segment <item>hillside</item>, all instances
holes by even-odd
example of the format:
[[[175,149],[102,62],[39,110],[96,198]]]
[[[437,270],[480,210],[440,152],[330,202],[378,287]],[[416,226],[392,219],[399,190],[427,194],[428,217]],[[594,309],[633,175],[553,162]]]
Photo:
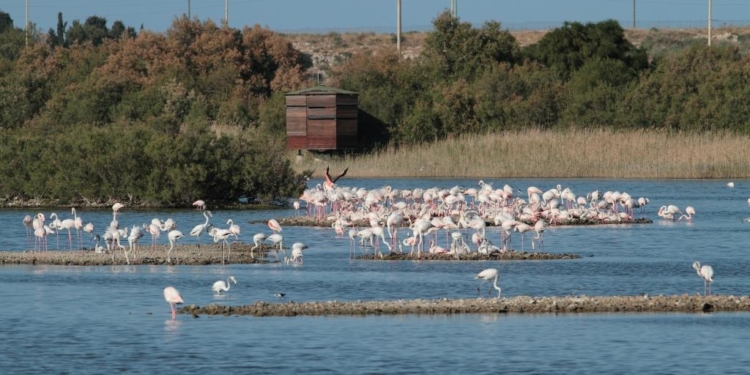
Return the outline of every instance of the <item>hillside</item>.
[[[395,34],[379,34],[370,32],[360,33],[342,33],[332,32],[327,34],[288,34],[284,35],[293,43],[295,48],[311,56],[314,64],[312,71],[316,72],[324,70],[328,67],[333,66],[355,54],[366,53],[372,53],[382,48],[395,47]],[[644,46],[651,55],[658,55],[672,51],[693,43],[705,43],[706,37],[706,29],[626,29],[625,34],[627,39],[636,46]],[[718,28],[713,31],[714,43],[726,42],[750,45],[750,28]],[[420,55],[427,32],[409,32],[402,35],[402,48],[404,57],[411,58]],[[523,31],[510,31],[522,47],[535,43],[545,35],[548,30],[527,30]]]

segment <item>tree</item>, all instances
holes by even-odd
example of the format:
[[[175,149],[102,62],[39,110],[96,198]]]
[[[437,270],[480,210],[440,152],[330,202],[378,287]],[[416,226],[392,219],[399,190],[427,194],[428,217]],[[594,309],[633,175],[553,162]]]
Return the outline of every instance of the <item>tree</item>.
[[[50,28],[48,34],[48,44],[52,47],[67,47],[67,43],[65,39],[65,31],[67,26],[67,22],[64,22],[62,12],[58,12],[58,19],[56,31]]]
[[[81,24],[78,20],[74,20],[73,23],[66,33],[66,38],[69,43],[76,43],[81,44],[88,41],[92,42],[96,46],[100,45],[104,39],[109,37],[109,31],[106,25],[106,18],[96,16],[92,16],[87,18],[84,24]]]
[[[10,15],[11,14],[5,13],[7,12],[0,11],[0,33],[2,33],[13,29],[14,25],[13,26],[13,21]]]
[[[635,72],[640,72],[648,68],[648,63],[646,51],[634,46],[624,37],[624,31],[617,21],[609,20],[596,23],[588,23],[584,25],[578,22],[567,22],[560,28],[555,29],[546,34],[539,42],[526,48],[525,53],[528,58],[538,61],[557,71],[563,79],[569,79],[572,73],[579,69],[590,59],[594,58],[619,60]]]
[[[433,21],[435,31],[429,34],[425,39],[424,56],[437,68],[436,77],[453,78],[462,78],[472,82],[488,65],[506,62],[513,64],[517,61],[520,54],[520,48],[514,37],[507,31],[502,31],[500,23],[493,21],[486,22],[481,29],[475,29],[469,22],[460,22],[458,18],[452,16],[449,12],[444,12]]]

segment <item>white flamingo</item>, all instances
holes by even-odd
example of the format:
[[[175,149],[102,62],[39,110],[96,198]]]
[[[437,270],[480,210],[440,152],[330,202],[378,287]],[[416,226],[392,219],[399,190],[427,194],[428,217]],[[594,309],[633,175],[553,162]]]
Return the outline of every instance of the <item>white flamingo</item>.
[[[203,232],[208,230],[209,224],[209,217],[212,217],[212,213],[210,211],[204,210],[203,215],[206,219],[205,223],[197,225],[190,231],[190,235],[192,236],[196,236],[196,242],[199,247],[199,238],[200,236]]]
[[[222,280],[219,280],[214,283],[212,287],[212,291],[220,295],[224,292],[230,291],[229,290],[231,286],[230,282],[231,283],[237,284],[237,282],[234,276],[229,276],[226,281]]]
[[[501,295],[501,288],[497,284],[499,276],[499,271],[494,268],[489,268],[480,272],[474,279],[481,279],[483,280],[477,288],[477,290],[481,296],[481,286],[486,282],[493,280],[494,282],[494,287],[498,292],[498,299]],[[492,297],[491,296],[491,290],[488,286],[488,296]]]
[[[704,281],[704,295],[709,295],[711,292],[711,284],[713,281],[714,272],[712,267],[709,265],[703,265],[701,266],[700,262],[696,261],[692,264],[697,273]]]
[[[182,232],[178,230],[177,229],[169,231],[167,236],[169,241],[170,245],[169,249],[167,253],[167,262],[171,264],[171,253],[174,248],[175,242],[184,236]]]

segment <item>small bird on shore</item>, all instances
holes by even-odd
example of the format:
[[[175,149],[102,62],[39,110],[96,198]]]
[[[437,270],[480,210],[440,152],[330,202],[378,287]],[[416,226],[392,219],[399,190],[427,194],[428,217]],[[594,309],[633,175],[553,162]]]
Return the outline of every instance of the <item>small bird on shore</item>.
[[[278,298],[283,298],[285,295],[285,293],[275,293],[274,296]]]

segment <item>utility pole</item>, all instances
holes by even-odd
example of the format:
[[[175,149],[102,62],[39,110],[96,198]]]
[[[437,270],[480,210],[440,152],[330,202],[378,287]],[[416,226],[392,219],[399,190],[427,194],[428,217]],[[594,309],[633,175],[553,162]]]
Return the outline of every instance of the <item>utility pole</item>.
[[[397,0],[397,34],[396,38],[397,44],[397,51],[399,52],[399,56],[400,56],[401,48],[401,29],[402,25],[401,8],[401,0]]]
[[[712,0],[708,0],[708,46],[711,47],[711,22],[713,18],[713,7],[711,3],[713,2]]]
[[[28,47],[29,27],[29,18],[28,20],[29,7],[28,0],[26,0],[25,3],[25,47]]]
[[[191,0],[188,0],[188,19],[191,19]]]
[[[228,27],[229,21],[228,15],[229,17],[228,6],[229,6],[228,3],[229,0],[225,0],[225,21]]]
[[[632,28],[635,29],[636,29],[636,0],[633,0],[633,23]]]
[[[451,14],[454,18],[457,17],[457,0],[451,0],[450,11]]]

